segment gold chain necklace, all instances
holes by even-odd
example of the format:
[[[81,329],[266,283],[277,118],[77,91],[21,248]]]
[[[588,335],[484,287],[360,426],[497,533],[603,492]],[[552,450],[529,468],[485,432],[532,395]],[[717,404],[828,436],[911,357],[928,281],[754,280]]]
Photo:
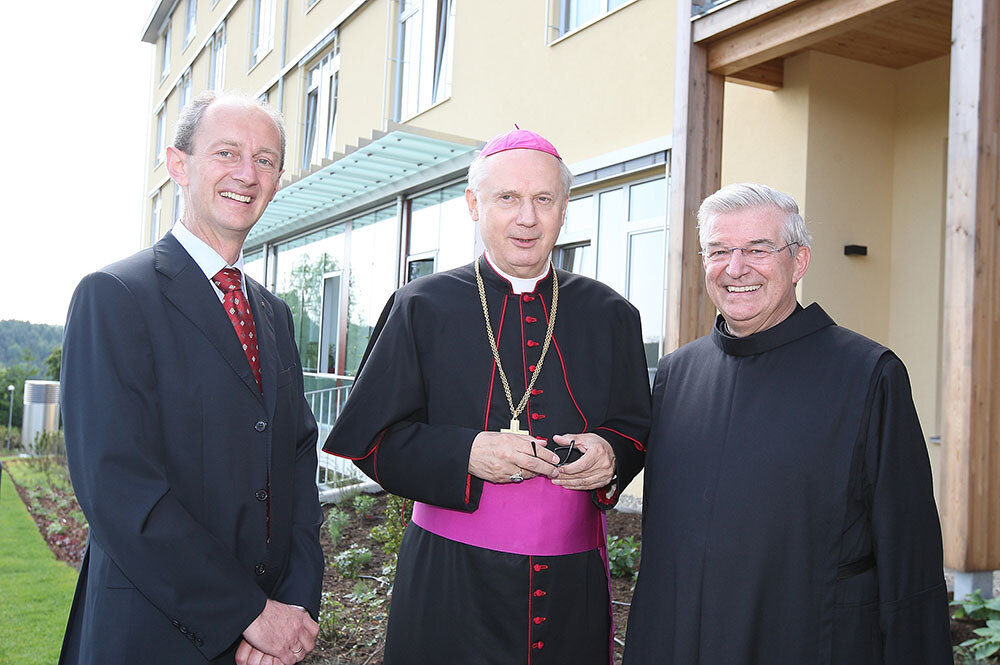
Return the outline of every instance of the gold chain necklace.
[[[520,429],[518,417],[526,406],[529,397],[542,368],[553,334],[558,302],[558,281],[554,266],[550,265],[553,280],[552,293],[552,306],[547,325],[546,333],[540,356],[525,392],[515,409],[507,377],[502,366],[498,349],[491,324],[483,280],[480,273],[479,258],[474,263],[476,279],[486,325],[486,329],[494,359],[501,378],[502,383],[512,416],[510,428],[502,428],[501,432],[528,435],[528,431]]]

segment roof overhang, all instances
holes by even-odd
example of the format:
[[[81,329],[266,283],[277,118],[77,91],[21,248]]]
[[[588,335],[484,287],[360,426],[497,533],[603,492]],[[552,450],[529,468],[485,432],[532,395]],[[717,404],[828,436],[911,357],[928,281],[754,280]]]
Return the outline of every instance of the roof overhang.
[[[391,200],[397,195],[420,188],[440,179],[464,172],[482,147],[483,142],[402,125],[391,124],[387,132],[373,131],[371,139],[362,141],[310,171],[283,184],[247,238],[244,247],[245,251],[252,251],[267,243],[297,235],[370,206]]]
[[[169,15],[177,0],[158,0],[154,5],[144,25],[141,40],[148,43],[156,44],[159,36],[159,30],[165,20]]]

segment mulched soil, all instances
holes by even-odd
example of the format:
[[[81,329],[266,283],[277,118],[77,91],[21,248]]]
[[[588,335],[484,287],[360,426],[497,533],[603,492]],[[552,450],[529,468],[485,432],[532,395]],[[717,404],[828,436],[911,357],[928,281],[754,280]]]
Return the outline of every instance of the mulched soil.
[[[382,569],[393,560],[370,535],[373,526],[385,522],[386,494],[375,495],[375,506],[367,517],[358,516],[347,501],[339,508],[350,517],[338,542],[334,544],[325,528],[321,530],[321,540],[328,564],[323,583],[328,620],[313,652],[303,663],[307,665],[381,665],[391,574]],[[57,558],[78,569],[82,560],[88,528],[76,520],[80,509],[73,493],[50,489],[28,488],[15,485],[22,500],[27,506],[40,532]],[[612,578],[616,640],[615,663],[620,663],[633,587],[632,578]],[[359,568],[357,577],[345,577],[331,563],[337,554],[349,548],[353,544],[365,547],[372,553],[370,562]],[[622,538],[631,536],[639,541],[642,516],[613,510],[608,513],[608,534]],[[983,623],[953,619],[951,623],[952,643],[956,645],[975,636],[972,631]],[[8,464],[20,463],[20,460],[10,460]]]

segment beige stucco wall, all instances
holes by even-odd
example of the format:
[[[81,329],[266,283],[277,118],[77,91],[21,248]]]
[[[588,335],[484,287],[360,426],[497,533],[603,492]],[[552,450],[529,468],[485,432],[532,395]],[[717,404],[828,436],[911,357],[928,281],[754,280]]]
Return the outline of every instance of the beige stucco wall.
[[[897,82],[896,129],[893,184],[892,249],[892,269],[890,278],[889,344],[908,367],[915,403],[925,437],[940,435],[942,426],[940,410],[944,256],[944,233],[949,74],[950,59],[946,57],[899,71]],[[941,444],[932,444],[929,448],[936,481],[940,466]]]
[[[370,138],[372,130],[383,129],[383,106],[387,115],[392,113],[392,100],[386,98],[387,89],[384,83],[386,75],[386,20],[388,0],[372,0],[341,27],[341,61],[337,126],[335,140],[337,151],[343,151],[345,145],[356,145],[359,138]]]
[[[457,4],[453,90],[451,99],[410,119],[411,124],[482,140],[512,128],[512,123],[544,133],[558,148],[566,161],[572,163],[665,135],[671,132],[674,67],[675,10],[672,3],[655,0],[639,0],[551,44],[546,44],[546,3],[535,0],[511,0],[504,2],[462,2]],[[502,29],[487,29],[483,26],[502,26]]]

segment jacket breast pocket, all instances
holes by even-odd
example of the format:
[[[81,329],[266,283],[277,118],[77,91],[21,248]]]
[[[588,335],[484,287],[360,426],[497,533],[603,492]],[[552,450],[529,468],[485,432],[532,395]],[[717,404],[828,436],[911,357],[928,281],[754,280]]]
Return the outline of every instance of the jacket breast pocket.
[[[295,379],[296,375],[301,374],[301,371],[298,365],[293,365],[279,372],[276,378],[276,385],[278,389],[285,387]]]

